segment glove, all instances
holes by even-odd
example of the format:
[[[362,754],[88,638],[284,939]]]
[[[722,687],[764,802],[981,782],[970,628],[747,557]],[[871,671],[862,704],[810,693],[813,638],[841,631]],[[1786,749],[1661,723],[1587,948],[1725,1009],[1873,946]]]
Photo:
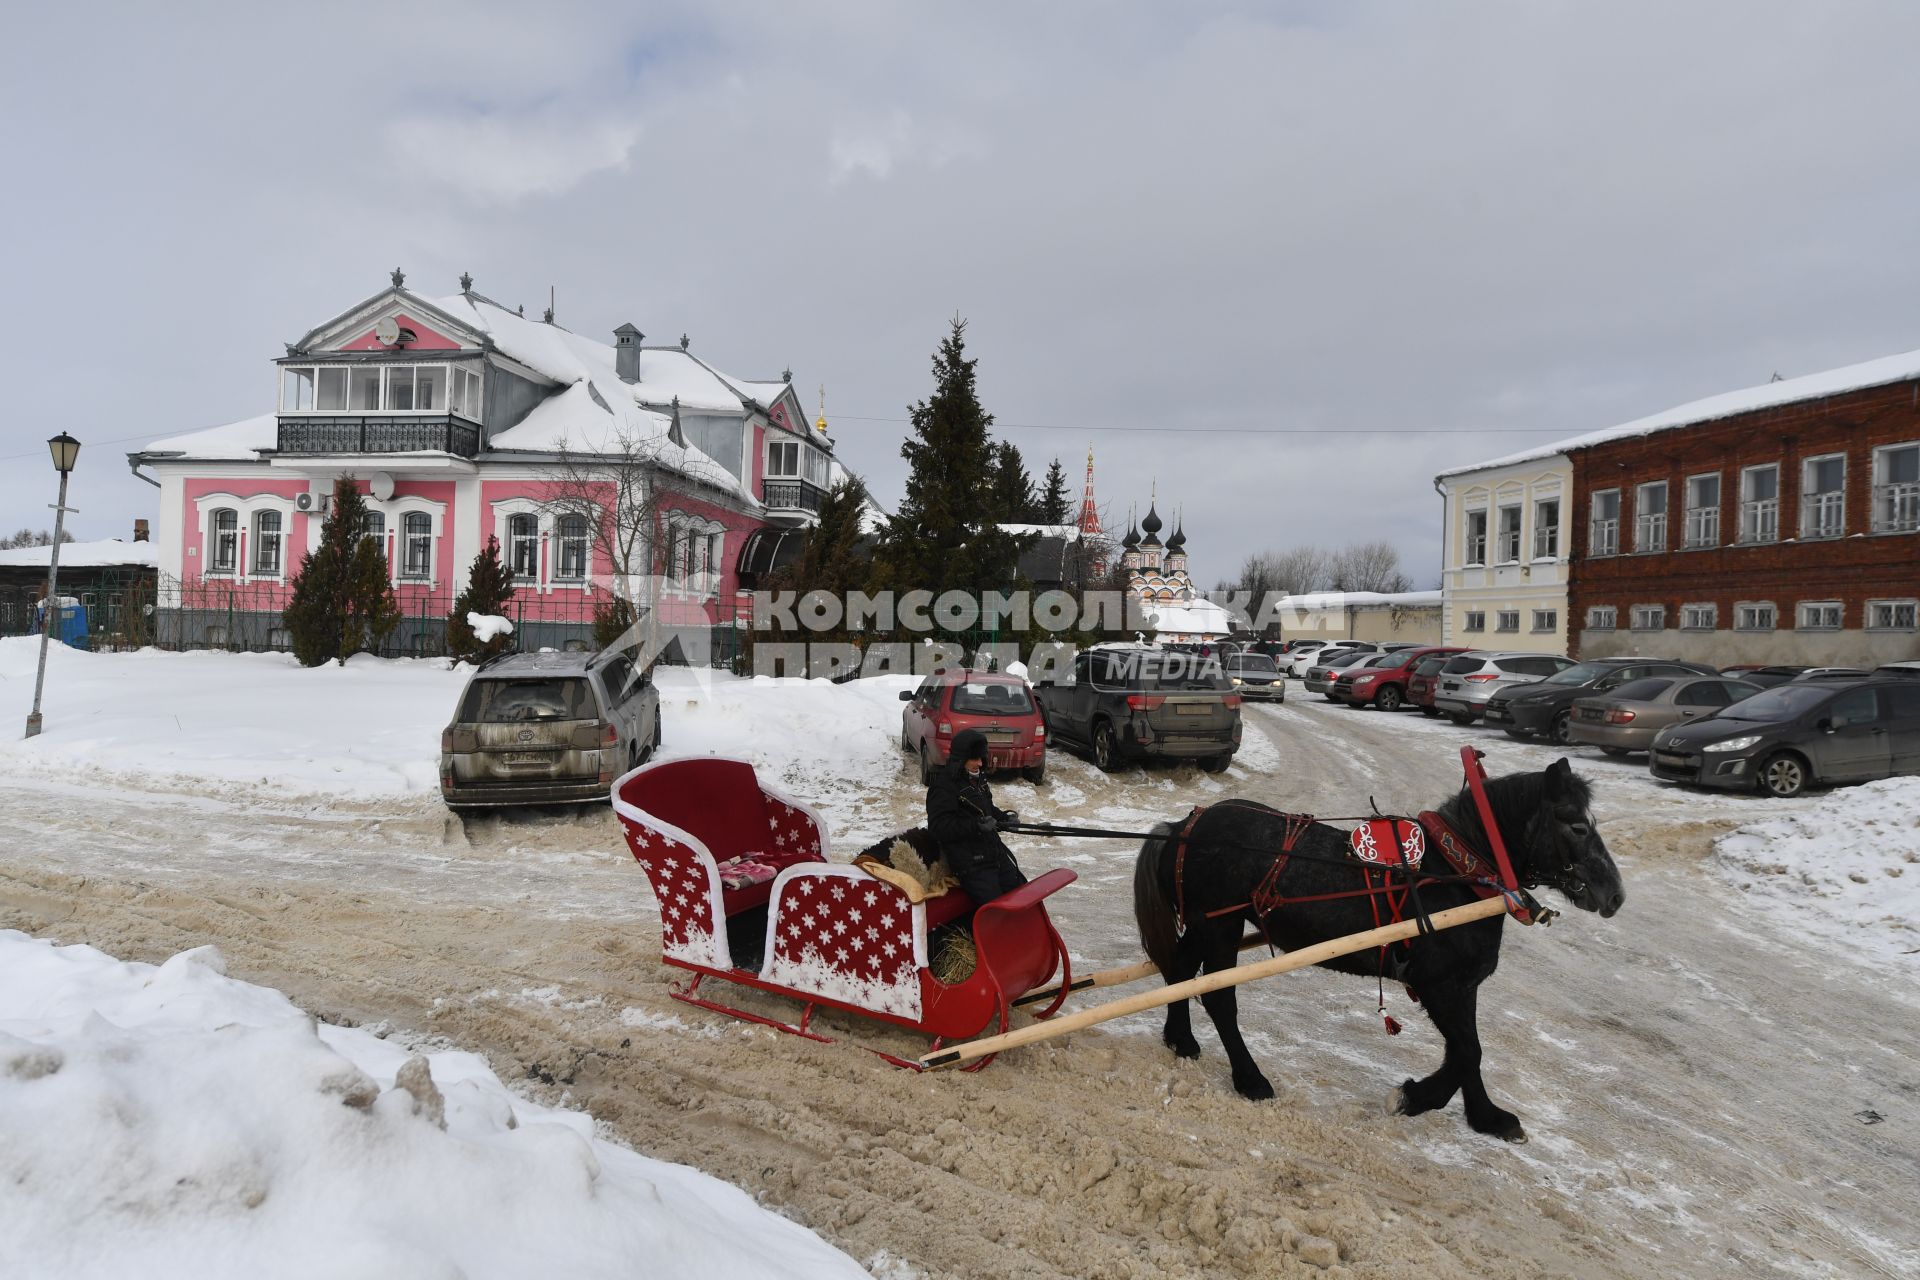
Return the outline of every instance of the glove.
[[[996,820],[996,830],[1001,831],[1009,830],[1020,822],[1017,812],[1011,811],[999,811]]]
[[[995,833],[998,829],[998,820],[990,816],[982,816],[976,820],[976,828],[982,835]]]

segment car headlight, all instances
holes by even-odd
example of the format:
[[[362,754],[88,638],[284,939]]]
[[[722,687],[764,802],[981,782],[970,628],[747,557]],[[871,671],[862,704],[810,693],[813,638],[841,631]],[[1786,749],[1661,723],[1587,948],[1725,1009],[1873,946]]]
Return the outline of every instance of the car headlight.
[[[1232,680],[1232,684],[1237,687],[1243,683],[1241,678],[1235,676]]]
[[[1762,735],[1745,735],[1705,745],[1700,749],[1707,753],[1719,753],[1746,750],[1762,742]]]
[[[1357,685],[1370,684],[1377,680],[1378,677],[1369,675],[1359,676],[1353,678],[1353,683]]]

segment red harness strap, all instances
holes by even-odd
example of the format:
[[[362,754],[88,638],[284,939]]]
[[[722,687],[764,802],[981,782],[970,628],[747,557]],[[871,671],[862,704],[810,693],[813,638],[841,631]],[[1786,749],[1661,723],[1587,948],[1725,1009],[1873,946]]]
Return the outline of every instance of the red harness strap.
[[[1251,902],[1206,912],[1208,919],[1238,911],[1247,906],[1254,906],[1263,915],[1287,901],[1278,893],[1278,880],[1286,865],[1290,854],[1304,834],[1314,825],[1315,820],[1312,814],[1282,813],[1283,827],[1281,850],[1255,890]],[[1190,834],[1208,807],[1200,806],[1193,809],[1179,834],[1175,868],[1176,932],[1184,932],[1186,919],[1184,903],[1184,862]],[[1220,807],[1238,806],[1265,809],[1247,802],[1230,799],[1220,802]]]
[[[1438,850],[1457,875],[1467,879],[1469,888],[1481,899],[1497,896],[1507,897],[1510,912],[1523,924],[1534,922],[1513,880],[1510,866],[1497,869],[1477,853],[1445,821],[1437,812],[1425,811],[1418,815],[1418,821],[1427,834],[1430,846]]]
[[[1201,817],[1207,810],[1207,806],[1195,806],[1179,832],[1174,874],[1175,880],[1176,916],[1175,923],[1176,934],[1184,933],[1186,926],[1186,914],[1184,904],[1184,864],[1189,844],[1189,836]]]

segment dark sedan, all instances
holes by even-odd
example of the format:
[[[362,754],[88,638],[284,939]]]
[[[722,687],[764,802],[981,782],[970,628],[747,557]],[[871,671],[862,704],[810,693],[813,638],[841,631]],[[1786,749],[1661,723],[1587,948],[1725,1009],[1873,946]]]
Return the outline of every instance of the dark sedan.
[[[1489,725],[1501,727],[1512,737],[1544,736],[1561,745],[1571,745],[1571,706],[1576,699],[1605,693],[1630,681],[1659,676],[1718,675],[1714,669],[1700,664],[1645,658],[1610,658],[1577,663],[1543,680],[1513,689],[1496,692],[1486,702],[1485,719]]]
[[[1773,687],[1722,710],[1716,717],[1664,729],[1653,739],[1650,764],[1654,777],[1723,789],[1758,789],[1773,796],[1793,797],[1814,783],[1848,782],[1920,773],[1920,682],[1895,678],[1836,683],[1789,683]]]

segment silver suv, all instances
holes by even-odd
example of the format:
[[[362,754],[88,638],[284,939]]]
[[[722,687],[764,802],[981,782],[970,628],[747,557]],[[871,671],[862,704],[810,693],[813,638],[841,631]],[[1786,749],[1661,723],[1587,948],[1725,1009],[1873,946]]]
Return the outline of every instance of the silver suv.
[[[443,798],[451,808],[604,800],[617,776],[649,757],[660,742],[659,695],[645,671],[636,671],[628,657],[619,652],[584,653],[546,651],[505,655],[485,663],[469,678],[454,719],[441,736],[440,777]]]
[[[1438,674],[1433,704],[1436,710],[1460,725],[1466,725],[1483,716],[1488,697],[1500,689],[1536,682],[1575,664],[1568,658],[1531,652],[1469,650],[1450,658]]]

